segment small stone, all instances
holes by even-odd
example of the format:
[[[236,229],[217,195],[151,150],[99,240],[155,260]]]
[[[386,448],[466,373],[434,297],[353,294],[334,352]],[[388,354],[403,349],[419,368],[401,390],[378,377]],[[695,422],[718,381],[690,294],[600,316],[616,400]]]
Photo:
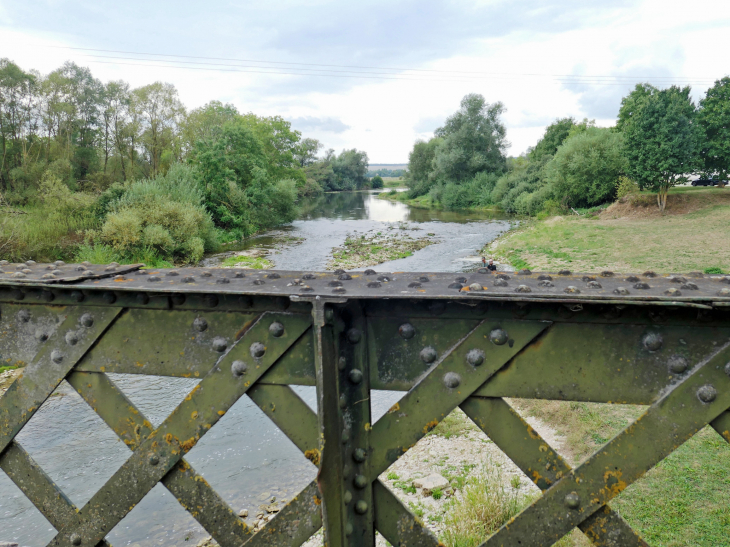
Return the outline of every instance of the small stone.
[[[242,509],[244,510],[239,511],[238,516],[242,518],[244,518],[248,517],[248,510],[246,509]]]
[[[469,290],[472,291],[482,291],[483,289],[482,285],[478,283],[471,283],[473,284],[469,285]]]
[[[439,474],[432,474],[424,478],[414,480],[412,485],[416,488],[422,488],[422,496],[430,496],[435,489],[446,490],[450,485],[448,480]]]

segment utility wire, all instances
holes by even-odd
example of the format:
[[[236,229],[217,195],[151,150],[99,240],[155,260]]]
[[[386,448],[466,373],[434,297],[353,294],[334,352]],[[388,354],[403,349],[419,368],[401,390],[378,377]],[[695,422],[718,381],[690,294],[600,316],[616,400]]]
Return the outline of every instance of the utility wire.
[[[630,85],[638,81],[665,80],[659,83],[703,84],[712,83],[713,79],[692,79],[684,77],[642,77],[620,76],[575,75],[528,73],[500,73],[457,71],[447,71],[347,65],[337,65],[217,58],[109,50],[63,46],[46,46],[53,48],[154,57],[169,57],[164,59],[128,57],[117,55],[101,55],[86,53],[79,54],[90,59],[90,63],[183,69],[280,75],[393,80],[445,82],[466,82],[484,80],[511,80],[545,78],[564,84],[602,85],[622,86]],[[210,60],[238,63],[260,63],[256,65],[221,63],[211,63]],[[265,64],[292,65],[297,66],[265,66]],[[371,70],[396,71],[402,72],[372,72]],[[187,61],[178,59],[202,59],[199,61]],[[408,74],[403,72],[417,72],[423,74]],[[114,62],[110,60],[129,61],[135,62]],[[327,67],[325,68],[298,68],[300,67]],[[108,62],[94,59],[110,59]],[[359,70],[340,70],[353,68]]]
[[[403,72],[418,72],[452,74],[465,74],[489,76],[516,76],[566,78],[609,79],[609,80],[626,79],[633,81],[644,79],[677,81],[682,80],[693,81],[714,81],[716,78],[702,77],[648,76],[585,75],[565,74],[527,73],[484,72],[480,71],[456,71],[392,67],[384,67],[360,65],[344,65],[274,61],[264,61],[260,60],[197,56],[128,51],[122,50],[114,50],[65,46],[45,46],[51,48],[131,55],[141,55],[159,57],[167,57],[185,59],[197,59],[211,61],[229,61],[239,63],[250,63],[303,66],[314,67],[385,70]]]

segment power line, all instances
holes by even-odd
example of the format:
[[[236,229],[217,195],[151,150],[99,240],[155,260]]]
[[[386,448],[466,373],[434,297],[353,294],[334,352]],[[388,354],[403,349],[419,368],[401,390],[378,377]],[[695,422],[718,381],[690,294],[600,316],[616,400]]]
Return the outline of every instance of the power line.
[[[661,76],[622,76],[532,73],[479,72],[473,71],[452,71],[424,69],[308,63],[289,62],[166,54],[65,46],[45,46],[51,48],[154,57],[165,57],[169,59],[142,59],[126,57],[83,54],[88,57],[159,63],[177,63],[173,65],[148,65],[134,62],[136,66],[158,66],[168,68],[176,68],[204,70],[216,70],[204,68],[179,65],[203,65],[203,67],[216,67],[219,71],[308,76],[319,76],[374,79],[395,79],[421,81],[465,81],[488,78],[493,79],[550,78],[558,82],[595,85],[625,85],[640,81],[660,81],[665,84],[672,82],[687,84],[692,83],[702,84],[714,82],[714,78],[700,78]],[[403,74],[403,72],[415,72],[439,75],[458,75],[459,79],[437,80],[413,78],[414,74]],[[207,61],[226,61],[236,63],[258,63],[258,65],[236,65],[213,63]],[[402,73],[390,72],[361,72],[365,70],[399,71]],[[180,61],[175,59],[197,59],[201,61]],[[333,69],[357,69],[357,71],[347,70],[330,70]],[[94,61],[105,64],[115,64],[110,62]],[[325,67],[323,68],[296,68],[298,67]],[[267,64],[280,66],[258,66]],[[257,70],[239,70],[241,69],[259,69]],[[118,63],[128,65],[133,63]]]

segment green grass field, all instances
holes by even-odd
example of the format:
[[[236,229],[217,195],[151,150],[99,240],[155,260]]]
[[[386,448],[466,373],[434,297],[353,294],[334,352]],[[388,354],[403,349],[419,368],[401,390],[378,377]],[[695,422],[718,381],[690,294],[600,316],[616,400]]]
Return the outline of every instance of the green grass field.
[[[730,188],[674,188],[669,196],[667,213],[663,215],[659,213],[652,195],[643,194],[636,205],[618,203],[595,216],[568,216],[526,221],[521,227],[486,248],[485,252],[518,268],[528,267],[534,270],[556,271],[565,267],[574,271],[596,272],[607,269],[619,272],[639,272],[651,269],[660,272],[685,272],[717,268],[723,271],[730,271]]]

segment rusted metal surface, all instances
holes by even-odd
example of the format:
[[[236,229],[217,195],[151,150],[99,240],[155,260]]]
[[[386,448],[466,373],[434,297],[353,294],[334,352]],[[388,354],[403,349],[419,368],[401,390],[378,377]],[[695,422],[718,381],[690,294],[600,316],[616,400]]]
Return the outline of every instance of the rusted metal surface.
[[[142,271],[135,267],[0,263],[0,319],[0,351],[3,361],[27,366],[20,377],[0,399],[0,466],[59,532],[50,545],[106,546],[105,537],[156,484],[161,483],[222,546],[299,546],[322,527],[328,546],[374,546],[376,529],[394,546],[439,545],[438,540],[377,477],[458,406],[464,411],[545,494],[488,540],[485,545],[550,545],[577,526],[595,546],[646,546],[608,502],[707,424],[730,442],[730,277],[700,275],[620,275],[444,273],[300,272],[183,269]],[[240,397],[248,395],[319,470],[318,477],[255,534],[183,457]],[[14,438],[64,378],[133,452],[129,459],[84,507],[76,508]],[[574,470],[501,398],[505,397],[639,404],[648,407],[644,415]],[[159,427],[155,428],[108,378],[109,372],[199,378],[200,383]],[[375,424],[371,422],[370,395],[376,388],[409,392]],[[318,413],[313,412],[290,388],[294,385],[317,386]]]

